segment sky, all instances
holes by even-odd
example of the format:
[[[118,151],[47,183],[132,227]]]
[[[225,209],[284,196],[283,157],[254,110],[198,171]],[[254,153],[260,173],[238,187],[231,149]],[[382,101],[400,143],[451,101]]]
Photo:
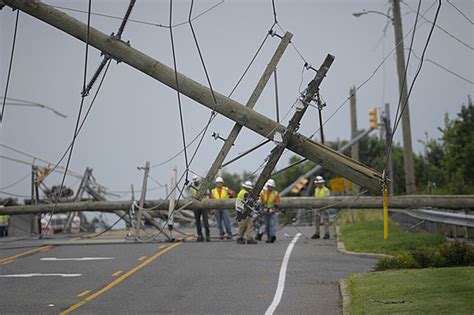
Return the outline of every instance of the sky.
[[[315,74],[312,70],[302,70],[305,61],[317,69],[329,52],[336,58],[319,90],[327,105],[323,112],[325,137],[327,141],[346,140],[350,139],[349,89],[357,85],[357,117],[359,130],[368,128],[368,109],[389,103],[394,118],[399,95],[394,48],[394,27],[384,15],[372,13],[355,18],[351,13],[369,10],[386,13],[390,5],[389,0],[335,0],[310,1],[275,0],[278,25],[273,29],[282,36],[286,30],[293,33],[293,46],[289,46],[277,67],[279,108],[282,123],[286,125],[292,113],[292,105]],[[74,146],[70,169],[82,174],[86,167],[92,167],[95,178],[111,192],[118,192],[121,199],[129,199],[131,183],[137,191],[141,187],[143,171],[136,168],[148,161],[152,164],[147,199],[157,199],[165,196],[164,184],[169,184],[173,166],[180,176],[186,167],[184,153],[163,164],[183,149],[179,107],[175,91],[125,64],[113,61],[89,116]],[[68,117],[64,118],[46,109],[8,105],[5,110],[4,120],[0,127],[0,142],[54,163],[58,161],[71,141],[80,105],[84,72],[85,44],[33,17],[20,12],[8,97],[40,103],[51,107]],[[474,90],[474,36],[472,22],[474,16],[472,0],[442,1],[440,14],[425,55],[426,60],[416,81],[409,101],[414,152],[421,153],[426,136],[439,139],[446,113],[453,119]],[[220,2],[216,7],[194,20],[193,25],[213,89],[225,95],[229,94],[246,68],[274,21],[271,0],[196,0],[193,9],[193,17]],[[126,26],[122,38],[138,49],[173,68],[173,60],[169,28],[130,21]],[[207,86],[207,82],[189,24],[173,27],[173,34],[178,71]],[[205,176],[223,142],[210,136],[214,132],[225,138],[235,122],[219,114],[211,124],[189,168],[191,173]],[[268,38],[232,98],[245,105],[280,40],[278,36]],[[27,196],[30,191],[29,166],[0,157],[0,191]],[[12,45],[16,13],[6,6],[0,13],[0,95],[4,95]],[[210,110],[182,95],[182,115],[187,145],[205,127],[210,115]],[[136,1],[130,19],[169,26],[170,1]],[[268,144],[225,168],[228,172],[256,171],[270,152],[273,144]],[[405,0],[401,6],[405,47],[409,48],[418,0]],[[274,82],[272,78],[255,106],[255,110],[275,120],[276,114]],[[129,1],[94,0],[91,12],[123,17]],[[229,159],[261,142],[262,137],[244,128],[229,155]],[[420,58],[432,24],[420,17],[414,39],[413,50]],[[121,19],[91,15],[91,26],[107,34],[117,31]],[[309,136],[319,128],[317,109],[310,107],[304,116],[299,133]],[[173,1],[172,25],[187,22],[191,1]],[[91,78],[102,58],[99,51],[90,46],[87,67],[87,81]],[[51,5],[87,11],[88,1],[44,1]],[[429,21],[433,21],[439,1],[427,0],[421,3],[421,11]],[[0,155],[32,163],[31,158],[0,146]],[[408,83],[412,82],[420,61],[412,55],[407,73]],[[61,176],[55,173],[46,179],[46,186],[60,184]],[[86,23],[88,14],[59,9]],[[283,168],[294,153],[286,152],[276,168]],[[65,183],[75,189],[78,185],[78,178],[68,176]],[[88,107],[98,85],[98,81],[83,104]],[[189,147],[187,154],[189,159],[196,148],[197,141]],[[396,130],[395,141],[401,142],[401,127]]]

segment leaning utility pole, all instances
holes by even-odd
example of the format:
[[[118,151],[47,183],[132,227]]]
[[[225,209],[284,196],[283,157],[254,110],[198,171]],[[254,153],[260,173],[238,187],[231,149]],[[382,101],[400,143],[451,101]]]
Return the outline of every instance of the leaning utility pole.
[[[238,123],[236,123],[227,138],[210,169],[207,175],[203,180],[194,198],[198,200],[202,199],[208,189],[211,182],[216,175],[238,136],[243,126]],[[290,42],[293,35],[287,31],[283,37],[278,47],[256,86],[248,101],[247,102],[246,107],[252,109],[263,91],[271,75],[276,70],[276,66]],[[276,71],[275,73],[275,83],[276,81]]]
[[[351,139],[355,139],[358,134],[357,129],[357,118],[356,97],[356,88],[353,86],[350,90],[350,107],[351,113],[350,111],[351,123]],[[356,143],[351,147],[351,156],[354,160],[359,161],[359,145],[360,144]],[[359,191],[359,189],[358,185],[353,185],[353,190],[356,195]]]
[[[143,181],[141,193],[140,202],[137,217],[135,227],[135,236],[138,237],[140,236],[141,223],[143,210],[146,196],[147,186],[148,176],[150,168],[150,162],[148,161],[147,160],[144,167],[138,167],[138,169],[143,169],[144,171]]]
[[[407,84],[406,83],[406,74],[404,50],[403,35],[400,8],[400,0],[392,0],[393,10],[393,22],[395,34],[395,40],[397,59],[397,67],[399,84],[399,88],[401,96],[402,130],[403,136],[403,149],[404,163],[406,190],[407,194],[414,194],[416,190],[414,168],[414,163],[412,145],[411,128],[410,121]]]
[[[212,93],[210,89],[191,79],[143,53],[121,40],[103,33],[92,27],[88,28],[87,25],[54,8],[39,1],[1,0],[6,4],[14,8],[19,9],[85,42],[87,37],[90,45],[115,59],[123,62],[154,78],[176,91],[179,82],[179,90],[182,94],[269,139],[273,139],[275,134],[284,134],[286,129],[283,125],[279,124],[267,117],[248,108],[234,100],[216,92]],[[375,194],[381,194],[381,186],[380,182],[382,177],[380,173],[325,146],[317,143],[295,131],[291,136],[286,148],[321,165],[330,171],[344,176]]]

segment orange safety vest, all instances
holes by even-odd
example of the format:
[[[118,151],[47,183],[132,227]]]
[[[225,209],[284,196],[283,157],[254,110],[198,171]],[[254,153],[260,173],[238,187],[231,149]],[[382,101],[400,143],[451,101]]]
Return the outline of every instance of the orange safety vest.
[[[270,209],[271,207],[272,209],[275,204],[279,204],[280,202],[280,198],[279,193],[275,190],[273,190],[270,194],[268,190],[262,190],[262,191],[260,194],[260,199],[266,208]]]
[[[212,190],[211,192],[214,199],[229,199],[228,188],[228,187],[223,186],[219,192],[219,189],[217,187],[213,189]]]

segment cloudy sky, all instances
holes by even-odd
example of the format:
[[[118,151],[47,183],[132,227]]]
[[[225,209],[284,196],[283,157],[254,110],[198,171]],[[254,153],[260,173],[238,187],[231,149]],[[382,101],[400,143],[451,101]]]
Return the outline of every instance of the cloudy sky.
[[[335,56],[335,60],[321,86],[321,94],[327,104],[322,115],[326,118],[337,112],[324,126],[326,140],[347,140],[350,136],[349,103],[345,103],[351,86],[359,86],[371,76],[387,55],[394,51],[393,27],[383,15],[372,13],[357,18],[351,14],[365,9],[386,13],[390,6],[389,0],[357,1],[344,0],[310,1],[275,0],[277,19],[282,29],[274,27],[281,36],[284,30],[292,32],[294,47],[288,48],[278,66],[278,89],[281,117],[287,112],[284,123],[291,117],[291,107],[299,94],[300,84],[303,89],[315,74],[311,71],[302,71],[305,60],[317,69],[329,52]],[[112,62],[93,108],[76,142],[70,167],[75,172],[82,173],[88,165],[97,179],[111,191],[128,191],[131,183],[139,190],[143,173],[136,167],[148,161],[155,165],[167,160],[183,148],[179,113],[176,92],[125,64]],[[10,105],[6,107],[3,123],[0,127],[0,142],[55,163],[70,143],[79,109],[84,67],[85,44],[50,26],[20,12],[17,37],[8,96],[47,105],[68,116],[63,118],[46,109]],[[472,0],[443,0],[439,18],[427,51],[426,60],[409,99],[414,150],[421,153],[425,136],[437,138],[447,112],[452,119],[473,92],[474,40],[472,22],[474,14]],[[272,0],[195,0],[193,16],[220,2],[217,7],[194,20],[193,24],[214,89],[225,95],[229,94],[273,23]],[[157,25],[169,25],[170,1],[138,0],[123,34],[133,47],[172,67],[173,63],[169,29]],[[395,57],[392,53],[369,81],[357,91],[358,121],[360,130],[368,127],[368,109],[390,103],[394,117],[399,95]],[[178,71],[206,85],[204,73],[189,25],[185,24],[173,28]],[[204,176],[223,142],[212,138],[210,133],[215,132],[225,137],[234,124],[231,120],[219,115],[212,123],[189,169],[193,172]],[[279,42],[279,37],[269,37],[248,73],[231,98],[245,104],[261,74]],[[6,7],[0,13],[0,94],[4,94],[10,57],[16,13]],[[27,177],[30,167],[0,157],[0,189],[25,178],[17,184],[2,191],[27,196],[30,189]],[[181,97],[186,141],[190,142],[206,124],[211,110],[185,97]],[[434,0],[422,1],[421,11],[427,20],[420,17],[413,46],[416,55],[421,56],[439,2]],[[267,145],[228,167],[229,172],[256,171],[271,149],[271,145]],[[172,168],[176,165],[180,174],[185,169],[184,154],[168,162],[151,169],[151,176],[161,184],[169,183]],[[129,1],[94,0],[91,12],[123,17]],[[272,79],[254,109],[275,119],[275,91]],[[244,129],[228,157],[233,157],[262,141],[262,137]],[[401,4],[404,34],[413,28],[418,0],[406,0]],[[120,20],[93,14],[90,25],[107,34],[117,31]],[[300,132],[308,136],[319,128],[317,110],[310,108],[304,118]],[[191,1],[173,1],[173,25],[187,20]],[[51,5],[87,11],[88,0],[75,1],[44,1]],[[92,47],[89,51],[87,78],[91,77],[101,60],[100,52]],[[163,197],[165,192],[156,182],[150,181],[148,199]],[[0,155],[31,162],[31,158],[0,146]],[[408,70],[408,82],[413,81],[419,62],[413,55]],[[60,9],[85,23],[88,14]],[[51,186],[61,181],[60,175],[51,175],[45,183]],[[292,154],[286,153],[277,167],[285,166]],[[78,179],[68,176],[67,183],[76,187]],[[88,107],[98,83],[84,102]],[[197,147],[194,143],[189,149],[189,157]],[[409,46],[411,34],[405,38],[405,47]],[[401,127],[394,140],[401,141]],[[127,199],[131,196],[124,193],[121,198]]]

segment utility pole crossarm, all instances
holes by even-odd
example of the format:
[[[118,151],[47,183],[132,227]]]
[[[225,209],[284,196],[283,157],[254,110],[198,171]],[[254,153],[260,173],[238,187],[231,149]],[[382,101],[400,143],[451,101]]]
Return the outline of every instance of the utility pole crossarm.
[[[285,127],[268,118],[221,94],[216,92],[214,94],[217,100],[217,107],[210,89],[180,73],[175,74],[173,69],[121,41],[107,35],[92,27],[88,29],[87,25],[50,6],[37,1],[3,0],[7,5],[20,10],[53,26],[84,42],[88,33],[89,45],[121,61],[159,81],[176,91],[176,74],[179,84],[179,89],[181,93],[201,104],[265,137],[272,139],[275,132],[284,133]],[[302,135],[295,133],[290,137],[287,148],[300,155],[307,158],[333,172],[342,175],[357,184],[366,188],[374,194],[381,194],[380,181],[382,177],[380,173],[325,146],[317,143]]]
[[[295,112],[282,136],[282,142],[277,145],[271,152],[268,161],[256,182],[255,185],[250,194],[252,201],[256,201],[267,180],[269,179],[277,163],[284,151],[289,141],[291,136],[299,127],[300,122],[303,117],[306,110],[316,94],[318,93],[319,87],[327,72],[334,60],[334,56],[328,54],[326,58],[316,74],[315,78],[310,82],[301,99],[298,99],[295,108]],[[303,107],[298,107],[300,105]]]
[[[208,189],[211,182],[217,173],[237,138],[243,126],[238,123],[236,123],[227,138],[210,169],[207,175],[203,180],[194,198],[198,200],[201,200]],[[252,109],[263,91],[283,54],[290,42],[293,35],[287,31],[281,41],[278,47],[257,84],[246,105],[246,107]]]

